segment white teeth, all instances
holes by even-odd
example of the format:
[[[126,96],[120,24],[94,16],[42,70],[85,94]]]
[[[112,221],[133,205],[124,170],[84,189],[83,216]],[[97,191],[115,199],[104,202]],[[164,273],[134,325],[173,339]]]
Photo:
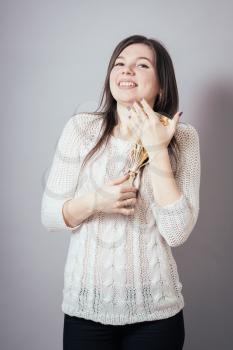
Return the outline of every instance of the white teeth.
[[[127,82],[123,81],[119,83],[119,86],[136,86],[136,84],[132,82]]]

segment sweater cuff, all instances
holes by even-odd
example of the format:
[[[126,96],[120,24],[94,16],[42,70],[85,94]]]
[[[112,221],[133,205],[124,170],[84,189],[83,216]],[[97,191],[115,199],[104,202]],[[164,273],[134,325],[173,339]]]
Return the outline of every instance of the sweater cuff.
[[[188,206],[187,203],[186,199],[183,193],[182,193],[180,197],[175,201],[171,203],[164,206],[160,206],[156,200],[153,201],[151,205],[152,210],[158,214],[164,214],[179,210],[181,210],[185,209],[183,208]]]
[[[71,197],[63,199],[54,199],[47,197],[45,205],[42,208],[41,215],[41,219],[42,223],[46,228],[49,231],[53,231],[64,230],[74,232],[80,225],[81,227],[81,223],[74,227],[71,227],[66,224],[64,218],[62,210],[65,202],[71,199],[73,199],[73,197]]]
[[[163,206],[159,206],[156,201],[152,202],[151,209],[154,215],[158,229],[160,233],[164,238],[170,246],[175,247],[180,245],[184,243],[188,237],[195,223],[193,219],[193,212],[189,206],[188,201],[183,193],[176,201],[167,205]]]

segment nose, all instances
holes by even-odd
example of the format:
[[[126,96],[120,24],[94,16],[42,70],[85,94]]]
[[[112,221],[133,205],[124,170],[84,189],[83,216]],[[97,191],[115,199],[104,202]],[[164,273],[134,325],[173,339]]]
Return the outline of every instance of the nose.
[[[132,74],[130,75],[134,74],[133,70],[128,66],[125,65],[123,68],[122,73],[125,74]]]

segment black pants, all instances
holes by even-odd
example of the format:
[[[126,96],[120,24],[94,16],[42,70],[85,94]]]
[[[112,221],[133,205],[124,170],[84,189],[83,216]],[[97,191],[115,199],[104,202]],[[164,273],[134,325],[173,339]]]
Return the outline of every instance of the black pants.
[[[136,350],[181,350],[183,347],[185,336],[185,331],[183,313],[183,309],[180,312],[170,318],[159,320],[139,322],[133,324],[119,325],[106,325],[98,322],[64,314],[63,345],[63,350]]]

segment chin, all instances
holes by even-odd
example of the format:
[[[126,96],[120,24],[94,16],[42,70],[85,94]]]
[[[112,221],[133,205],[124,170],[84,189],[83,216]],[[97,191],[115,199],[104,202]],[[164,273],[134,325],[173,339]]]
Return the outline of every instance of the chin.
[[[119,104],[126,105],[131,105],[138,99],[135,98],[131,98],[133,99],[116,99],[116,100]]]
[[[143,97],[141,97],[137,95],[131,94],[133,95],[127,94],[129,95],[125,94],[120,94],[122,95],[117,94],[112,96],[114,97],[114,99],[119,102],[127,102],[131,103],[130,102],[138,101]]]

